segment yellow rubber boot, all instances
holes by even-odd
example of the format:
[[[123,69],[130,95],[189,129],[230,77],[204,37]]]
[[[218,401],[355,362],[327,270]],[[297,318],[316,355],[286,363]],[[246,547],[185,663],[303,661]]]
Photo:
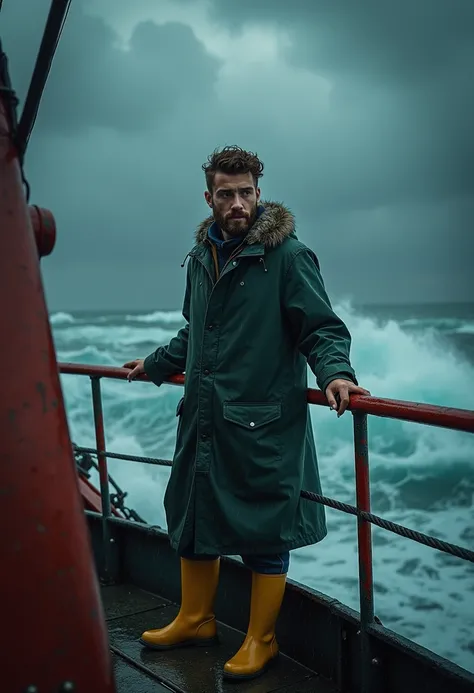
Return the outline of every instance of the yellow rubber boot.
[[[254,678],[263,674],[279,653],[279,649],[275,635],[275,626],[280,610],[285,590],[286,580],[286,574],[272,575],[253,573],[249,626],[244,642],[239,650],[224,666],[224,676],[229,679],[238,679],[245,680]]]
[[[151,649],[162,650],[191,645],[202,646],[211,645],[217,642],[217,634],[216,621],[213,609],[215,596],[218,584],[219,575],[220,559],[212,560],[190,560],[181,558],[181,606],[178,614],[172,622],[163,628],[145,631],[140,638],[140,642]]]

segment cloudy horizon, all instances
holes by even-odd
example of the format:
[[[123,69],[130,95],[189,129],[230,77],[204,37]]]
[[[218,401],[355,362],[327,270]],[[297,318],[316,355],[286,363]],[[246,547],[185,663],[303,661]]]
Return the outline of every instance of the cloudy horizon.
[[[461,0],[404,0],[396,4],[371,0],[334,3],[327,0],[272,0],[270,12],[264,0],[242,0],[237,4],[214,0],[137,0],[133,5],[123,0],[73,1],[52,68],[26,158],[25,171],[31,187],[31,202],[53,210],[59,234],[53,255],[41,261],[48,303],[51,310],[103,309],[118,310],[180,309],[185,285],[181,261],[192,246],[195,227],[207,216],[201,166],[214,148],[234,143],[257,152],[265,164],[261,197],[286,203],[296,216],[298,236],[317,253],[332,302],[348,299],[357,304],[459,302],[474,300],[474,143],[470,131],[474,116],[474,3]],[[23,103],[49,6],[48,1],[6,0],[0,16],[0,34],[9,60],[12,83]]]

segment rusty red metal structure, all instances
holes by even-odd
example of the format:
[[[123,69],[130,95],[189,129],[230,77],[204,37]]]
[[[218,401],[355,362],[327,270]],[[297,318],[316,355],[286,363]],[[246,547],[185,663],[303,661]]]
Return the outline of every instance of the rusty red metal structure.
[[[0,649],[2,656],[2,691],[86,691],[90,693],[111,693],[115,690],[103,611],[77,477],[40,271],[39,257],[53,251],[56,226],[51,212],[34,207],[29,209],[25,199],[19,153],[14,140],[11,104],[14,95],[0,70],[0,318],[1,322],[0,359],[3,369],[0,421],[1,438],[0,453],[0,591],[2,598]]]

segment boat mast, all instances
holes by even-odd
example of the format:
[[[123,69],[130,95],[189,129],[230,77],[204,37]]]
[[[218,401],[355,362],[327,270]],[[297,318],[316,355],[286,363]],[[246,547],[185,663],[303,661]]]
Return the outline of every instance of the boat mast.
[[[61,27],[69,3],[62,1],[52,3],[35,72],[37,79],[21,129],[16,122],[16,96],[10,85],[6,57],[0,44],[0,358],[2,373],[0,400],[0,592],[2,598],[0,649],[2,656],[1,690],[36,693],[50,691],[86,691],[90,693],[111,693],[115,691],[105,623],[77,476],[39,265],[39,256],[51,251],[54,240],[54,222],[50,214],[37,208],[29,208],[24,193],[23,158],[42,89],[40,75],[52,57],[47,45],[55,47],[54,27]]]

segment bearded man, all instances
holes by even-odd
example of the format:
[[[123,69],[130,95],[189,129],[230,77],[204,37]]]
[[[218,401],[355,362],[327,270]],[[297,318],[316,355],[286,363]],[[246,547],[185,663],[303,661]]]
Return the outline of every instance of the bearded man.
[[[340,416],[348,406],[350,393],[371,394],[359,386],[349,358],[351,338],[347,328],[331,307],[315,253],[296,238],[294,215],[281,203],[261,201],[258,183],[263,173],[263,164],[254,153],[233,146],[214,152],[203,166],[207,185],[204,198],[213,213],[197,227],[194,248],[190,250],[183,310],[185,325],[170,342],[145,358],[125,363],[130,381],[143,372],[159,387],[169,376],[185,372],[185,391],[178,408],[179,421],[174,459],[164,501],[170,542],[181,559],[181,606],[177,617],[166,627],[144,632],[140,641],[148,647],[162,650],[184,645],[208,645],[217,641],[214,600],[218,583],[220,555],[239,555],[253,574],[249,629],[240,650],[224,665],[225,678],[248,679],[262,674],[278,655],[275,626],[282,602],[291,550],[321,541],[327,535],[324,507],[299,496],[302,489],[321,494],[315,445],[307,400],[307,363],[331,406]]]

